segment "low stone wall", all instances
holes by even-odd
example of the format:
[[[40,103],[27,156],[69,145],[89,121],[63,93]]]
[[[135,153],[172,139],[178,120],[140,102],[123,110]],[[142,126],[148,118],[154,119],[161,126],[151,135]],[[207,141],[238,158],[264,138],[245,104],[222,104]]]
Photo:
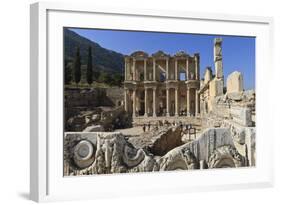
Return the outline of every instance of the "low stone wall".
[[[123,105],[124,99],[124,89],[119,87],[111,87],[113,88],[108,88],[104,91],[106,91],[106,95],[108,99],[114,106],[119,106]]]
[[[118,106],[122,105],[124,97],[123,91],[124,92],[123,88],[116,87],[112,87],[110,88],[82,88],[84,89],[78,88],[66,88],[64,93],[65,99],[65,106],[69,108],[76,107],[87,107],[92,108],[90,107],[107,106]]]

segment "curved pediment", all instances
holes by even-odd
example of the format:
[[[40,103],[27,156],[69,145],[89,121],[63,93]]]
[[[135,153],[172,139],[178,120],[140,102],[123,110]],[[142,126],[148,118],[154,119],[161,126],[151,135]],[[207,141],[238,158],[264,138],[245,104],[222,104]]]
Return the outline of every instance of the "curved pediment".
[[[151,55],[155,58],[160,58],[169,57],[169,55],[160,50],[155,53]]]
[[[188,57],[188,54],[184,51],[180,51],[178,52],[173,56],[178,57]]]
[[[129,56],[134,57],[138,57],[147,58],[148,56],[148,54],[146,52],[142,51],[138,51],[134,52]]]

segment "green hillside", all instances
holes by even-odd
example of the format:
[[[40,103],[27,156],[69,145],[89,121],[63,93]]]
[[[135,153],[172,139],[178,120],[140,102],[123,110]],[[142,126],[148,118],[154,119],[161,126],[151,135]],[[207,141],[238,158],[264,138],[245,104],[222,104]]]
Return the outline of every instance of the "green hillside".
[[[98,44],[85,38],[70,30],[66,28],[64,30],[64,56],[66,61],[68,62],[72,62],[75,55],[76,49],[79,45],[82,64],[83,65],[85,65],[87,61],[88,49],[89,46],[93,47],[92,48],[92,53],[93,65],[95,70],[100,72],[103,71],[109,73],[118,73],[122,75],[123,75],[124,62],[124,58],[123,54],[115,52],[116,51],[109,50],[102,47]]]

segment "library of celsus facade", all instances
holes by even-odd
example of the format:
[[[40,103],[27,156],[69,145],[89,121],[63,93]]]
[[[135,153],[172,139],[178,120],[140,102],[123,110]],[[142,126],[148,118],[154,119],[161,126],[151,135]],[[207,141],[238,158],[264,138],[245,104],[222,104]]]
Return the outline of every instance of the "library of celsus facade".
[[[125,57],[125,72],[124,91],[125,89],[124,105],[127,112],[132,114],[133,118],[142,117],[158,117],[163,116],[167,117],[190,116],[197,116],[200,112],[200,100],[198,91],[200,87],[200,57],[198,53],[191,55],[181,51],[172,56],[161,51],[156,52],[150,56],[146,53],[141,51],[137,51],[128,56]]]

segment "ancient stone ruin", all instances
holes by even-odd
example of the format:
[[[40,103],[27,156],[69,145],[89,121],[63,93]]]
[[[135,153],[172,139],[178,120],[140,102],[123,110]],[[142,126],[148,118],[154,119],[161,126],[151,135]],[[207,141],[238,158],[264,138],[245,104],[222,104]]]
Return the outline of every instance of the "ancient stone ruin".
[[[256,162],[255,117],[255,90],[244,90],[242,73],[235,71],[226,77],[226,87],[224,83],[222,48],[222,39],[217,37],[214,41],[214,59],[215,67],[214,76],[211,67],[206,68],[204,78],[200,80],[200,57],[198,52],[192,56],[184,52],[179,52],[172,56],[159,51],[150,56],[144,52],[138,51],[129,56],[125,56],[125,76],[124,87],[114,91],[98,90],[79,91],[71,90],[65,98],[72,98],[71,103],[67,107],[68,115],[65,122],[66,130],[64,137],[64,176],[121,173],[203,169],[248,167],[255,166]],[[102,100],[98,102],[93,102],[91,96],[97,97]],[[81,96],[86,96],[84,101]]]

